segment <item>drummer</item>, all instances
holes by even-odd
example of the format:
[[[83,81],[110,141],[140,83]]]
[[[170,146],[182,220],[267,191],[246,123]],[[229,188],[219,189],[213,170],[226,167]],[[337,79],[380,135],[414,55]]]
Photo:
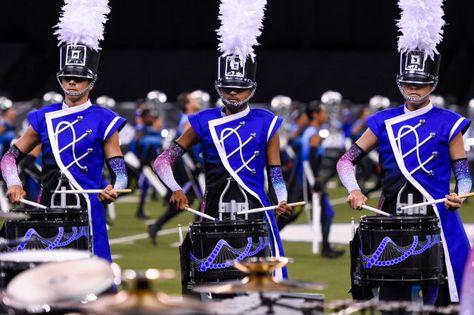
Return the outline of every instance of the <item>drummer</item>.
[[[29,113],[28,118],[30,125],[26,131],[1,159],[1,171],[8,187],[7,196],[10,202],[17,204],[26,194],[18,176],[17,165],[21,159],[40,143],[42,144],[43,165],[41,173],[41,183],[42,189],[37,199],[40,203],[49,207],[69,208],[77,203],[77,196],[80,200],[79,208],[88,209],[92,236],[92,250],[93,254],[110,261],[111,257],[106,227],[104,203],[114,202],[118,195],[111,188],[124,188],[128,185],[124,160],[119,145],[118,132],[127,121],[110,110],[91,103],[89,95],[96,81],[99,57],[98,42],[103,34],[92,34],[77,27],[76,21],[84,11],[80,3],[66,5],[57,31],[60,42],[60,68],[57,74],[57,79],[64,93],[64,102],[48,105]],[[114,180],[99,195],[91,194],[70,195],[66,200],[52,191],[60,189],[82,190],[87,189],[100,189],[104,160],[109,168]],[[102,14],[109,11],[106,2],[103,8],[95,7],[99,12],[91,12],[91,19],[104,22],[107,18]],[[79,39],[79,43],[73,42]],[[81,40],[88,43],[83,44]]]
[[[424,287],[423,297],[426,303],[433,304],[438,297],[438,304],[446,304],[452,302],[459,302],[459,293],[465,264],[470,247],[466,233],[457,210],[461,207],[463,201],[457,195],[468,193],[471,189],[472,183],[464,148],[462,135],[470,125],[470,121],[454,112],[438,107],[430,101],[430,95],[437,85],[440,56],[436,50],[400,49],[400,71],[397,77],[397,84],[402,95],[406,100],[403,105],[375,113],[366,120],[368,128],[349,150],[338,161],[337,168],[341,181],[350,193],[347,200],[351,208],[358,209],[367,202],[367,198],[361,191],[356,180],[354,166],[371,150],[378,146],[382,170],[382,192],[378,208],[395,215],[437,215],[441,223],[441,232],[449,292],[439,289],[439,298],[437,287]],[[410,300],[412,295],[411,286],[406,285],[402,287],[383,287],[380,293],[380,300]],[[412,213],[399,210],[411,200],[430,201],[447,197],[446,202],[427,207],[420,207]],[[449,193],[452,168],[457,184],[457,193]]]
[[[270,202],[265,193],[265,169],[267,169],[270,185],[276,193],[278,205],[274,211],[261,212],[260,216],[268,221],[273,237],[272,256],[283,256],[283,250],[274,214],[286,216],[293,210],[286,204],[287,194],[280,164],[280,149],[278,131],[283,119],[275,116],[270,110],[249,107],[249,102],[256,89],[256,61],[252,48],[248,55],[240,55],[236,52],[246,51],[241,47],[236,47],[228,43],[227,47],[233,47],[218,58],[218,77],[215,83],[215,87],[225,107],[207,109],[189,117],[190,127],[166,150],[154,161],[154,169],[158,176],[172,192],[170,201],[179,209],[189,207],[188,200],[182,188],[177,183],[172,172],[173,163],[196,143],[201,142],[204,159],[204,166],[206,178],[206,188],[200,211],[217,218],[218,202],[229,178],[233,179],[232,184],[227,193],[240,196],[239,185],[245,192],[249,201],[249,208],[268,206]],[[286,277],[286,270],[276,276]]]

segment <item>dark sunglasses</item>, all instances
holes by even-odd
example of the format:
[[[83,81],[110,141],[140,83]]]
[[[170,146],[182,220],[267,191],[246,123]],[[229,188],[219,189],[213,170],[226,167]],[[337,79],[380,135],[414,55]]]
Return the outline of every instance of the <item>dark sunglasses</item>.
[[[223,90],[222,91],[228,94],[230,94],[232,92],[240,93],[250,89],[244,88],[225,88],[223,87],[219,89]]]
[[[74,81],[78,83],[84,82],[85,81],[89,79],[81,77],[67,76],[63,76],[61,79],[64,81],[68,82],[69,81]]]
[[[402,86],[405,87],[417,90],[420,89],[421,89],[431,84],[424,84],[408,83],[401,83]]]

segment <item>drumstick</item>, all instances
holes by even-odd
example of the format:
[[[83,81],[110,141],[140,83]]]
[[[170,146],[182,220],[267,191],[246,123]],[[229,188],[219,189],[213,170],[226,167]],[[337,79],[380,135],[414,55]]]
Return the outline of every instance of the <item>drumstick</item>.
[[[200,212],[194,209],[186,207],[185,210],[190,212],[198,216],[214,221],[216,221],[216,218],[215,218],[211,216]]]
[[[401,207],[401,210],[409,209],[419,207],[421,206],[432,205],[445,202],[448,199],[444,198],[440,198],[442,199],[436,199],[436,200],[419,203],[405,206]],[[456,196],[458,197],[461,198],[468,198],[474,196],[474,192],[469,193]]]
[[[391,216],[390,214],[386,212],[376,208],[371,207],[366,205],[362,205],[362,208],[366,210],[371,211],[375,213],[380,214],[386,216]]]
[[[82,190],[57,190],[53,191],[53,193],[62,194],[78,194],[82,193],[89,194],[94,194],[99,193],[104,191],[104,189],[86,189]],[[128,193],[132,192],[132,189],[113,189],[109,191],[120,193]]]
[[[32,206],[43,209],[47,209],[47,207],[38,203],[28,200],[21,198],[20,201],[21,203]]]
[[[272,206],[257,208],[236,212],[236,215],[246,214],[253,213],[261,212],[265,211],[272,210],[278,207],[280,205],[276,205]],[[304,205],[307,203],[304,201],[299,201],[301,202],[288,203],[287,205],[291,207],[296,206]]]

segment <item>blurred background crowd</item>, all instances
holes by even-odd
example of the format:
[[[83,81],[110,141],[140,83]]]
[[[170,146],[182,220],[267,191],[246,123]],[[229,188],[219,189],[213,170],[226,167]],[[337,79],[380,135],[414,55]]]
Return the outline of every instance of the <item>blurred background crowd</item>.
[[[336,91],[326,91],[319,98],[306,103],[293,99],[289,96],[277,95],[265,103],[253,103],[251,106],[265,108],[284,118],[284,124],[280,130],[282,163],[289,194],[289,201],[308,200],[312,191],[326,191],[329,185],[338,184],[337,178],[335,166],[338,159],[358,138],[367,128],[365,121],[369,115],[392,106],[400,106],[399,102],[380,95],[373,96],[363,104],[355,104]],[[121,146],[124,153],[131,187],[140,191],[140,197],[134,215],[139,219],[149,219],[149,214],[146,210],[146,201],[149,194],[153,200],[161,199],[166,202],[166,189],[155,177],[150,167],[154,159],[182,133],[184,117],[209,107],[222,106],[211,94],[202,90],[198,90],[180,93],[175,100],[169,99],[165,92],[154,90],[147,93],[144,98],[131,102],[116,102],[113,97],[103,95],[91,100],[97,104],[111,109],[127,119],[128,123],[119,133]],[[13,101],[4,96],[0,97],[0,155],[4,153],[15,139],[21,135],[28,125],[26,118],[27,113],[47,104],[62,102],[63,96],[53,90],[44,94],[42,98],[21,102]],[[202,153],[198,145],[180,167],[184,170],[180,179],[190,193],[199,199],[202,195],[203,185]],[[364,193],[369,194],[380,189],[380,170],[377,153],[373,152],[357,166],[358,182]],[[28,199],[35,200],[39,190],[39,175],[41,167],[41,153],[36,149],[20,164],[22,179],[27,189]],[[304,161],[309,159],[303,149],[305,129],[316,124],[319,130],[319,134],[323,140],[316,155],[320,158],[318,163],[310,163],[316,182],[307,180],[308,175],[304,170]],[[439,95],[431,95],[431,101],[438,106],[449,108],[474,120],[474,99],[462,107]],[[474,163],[474,133],[472,126],[465,136],[465,147],[471,164]],[[297,210],[288,222],[280,222],[281,228],[300,214]],[[0,197],[2,207],[8,207],[2,193]]]
[[[338,158],[366,129],[365,120],[368,115],[382,109],[400,105],[401,99],[395,81],[399,63],[396,20],[400,18],[400,11],[395,0],[384,1],[370,0],[360,2],[299,0],[295,1],[268,1],[260,43],[256,48],[258,59],[258,87],[251,106],[268,108],[284,118],[285,124],[280,130],[283,166],[291,200],[307,199],[311,190],[325,191],[335,174],[335,165]],[[127,119],[128,123],[120,134],[122,149],[125,154],[131,186],[141,191],[135,214],[137,218],[146,219],[146,195],[166,200],[166,190],[152,173],[149,163],[181,133],[183,116],[218,104],[213,85],[216,75],[218,12],[219,0],[192,2],[138,0],[131,2],[114,2],[106,25],[97,82],[92,93],[92,102],[108,107]],[[27,113],[46,104],[63,101],[61,95],[51,91],[60,91],[55,76],[57,69],[57,41],[52,31],[63,0],[41,1],[0,2],[0,10],[5,13],[0,22],[0,103],[1,114],[0,135],[0,155],[4,152],[15,138],[25,130]],[[474,9],[474,1],[445,1],[443,7],[447,24],[443,35],[444,39],[438,48],[443,57],[440,72],[440,81],[432,100],[435,105],[451,109],[474,119],[474,39],[474,22],[470,14]],[[306,159],[302,145],[304,131],[310,124],[317,125],[323,140],[318,149],[319,162],[310,166],[317,180],[308,186],[302,161]],[[358,166],[359,184],[367,194],[378,189],[380,168],[377,153],[373,153]],[[199,198],[202,188],[202,174],[199,146],[185,164],[184,183],[189,177],[188,189]],[[41,157],[38,150],[22,162],[22,176],[32,200],[36,195]],[[472,132],[464,136],[470,162],[474,160]],[[0,194],[1,208],[8,207]]]

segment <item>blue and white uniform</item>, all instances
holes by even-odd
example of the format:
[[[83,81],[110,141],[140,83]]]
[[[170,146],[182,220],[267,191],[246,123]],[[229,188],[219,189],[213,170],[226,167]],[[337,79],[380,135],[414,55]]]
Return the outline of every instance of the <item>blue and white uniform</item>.
[[[202,205],[212,201],[215,191],[211,188],[218,182],[223,189],[224,181],[228,173],[242,187],[249,196],[255,198],[261,206],[269,206],[269,201],[265,192],[265,173],[267,144],[282,123],[282,119],[267,110],[248,107],[244,110],[233,115],[226,116],[222,108],[207,109],[189,117],[189,122],[201,141],[205,163],[206,181],[206,192]],[[272,256],[284,256],[279,233],[273,211],[267,211],[265,215],[270,227],[272,236]],[[286,278],[286,270],[278,271],[277,276]],[[207,209],[204,205],[203,209]]]
[[[28,119],[32,127],[39,136],[42,144],[43,161],[42,182],[44,196],[56,188],[58,181],[58,175],[64,175],[73,189],[95,189],[100,188],[105,157],[103,145],[106,140],[115,132],[120,130],[127,121],[110,110],[88,102],[72,107],[62,104],[53,104],[29,113]],[[106,227],[105,212],[103,204],[99,202],[96,194],[83,194],[88,211],[92,237],[92,248],[93,254],[110,261],[111,257]],[[50,200],[43,198],[43,204],[49,204]]]
[[[443,198],[450,192],[451,167],[449,151],[449,144],[455,136],[466,131],[471,121],[451,111],[436,107],[431,104],[414,111],[409,111],[403,106],[378,112],[368,118],[367,125],[378,139],[382,173],[383,196],[391,198],[397,193],[406,182],[414,186],[428,201]],[[448,211],[442,202],[432,207],[441,224],[441,234],[449,286],[451,301],[458,302],[464,267],[470,248],[468,239],[459,215],[458,211]]]

